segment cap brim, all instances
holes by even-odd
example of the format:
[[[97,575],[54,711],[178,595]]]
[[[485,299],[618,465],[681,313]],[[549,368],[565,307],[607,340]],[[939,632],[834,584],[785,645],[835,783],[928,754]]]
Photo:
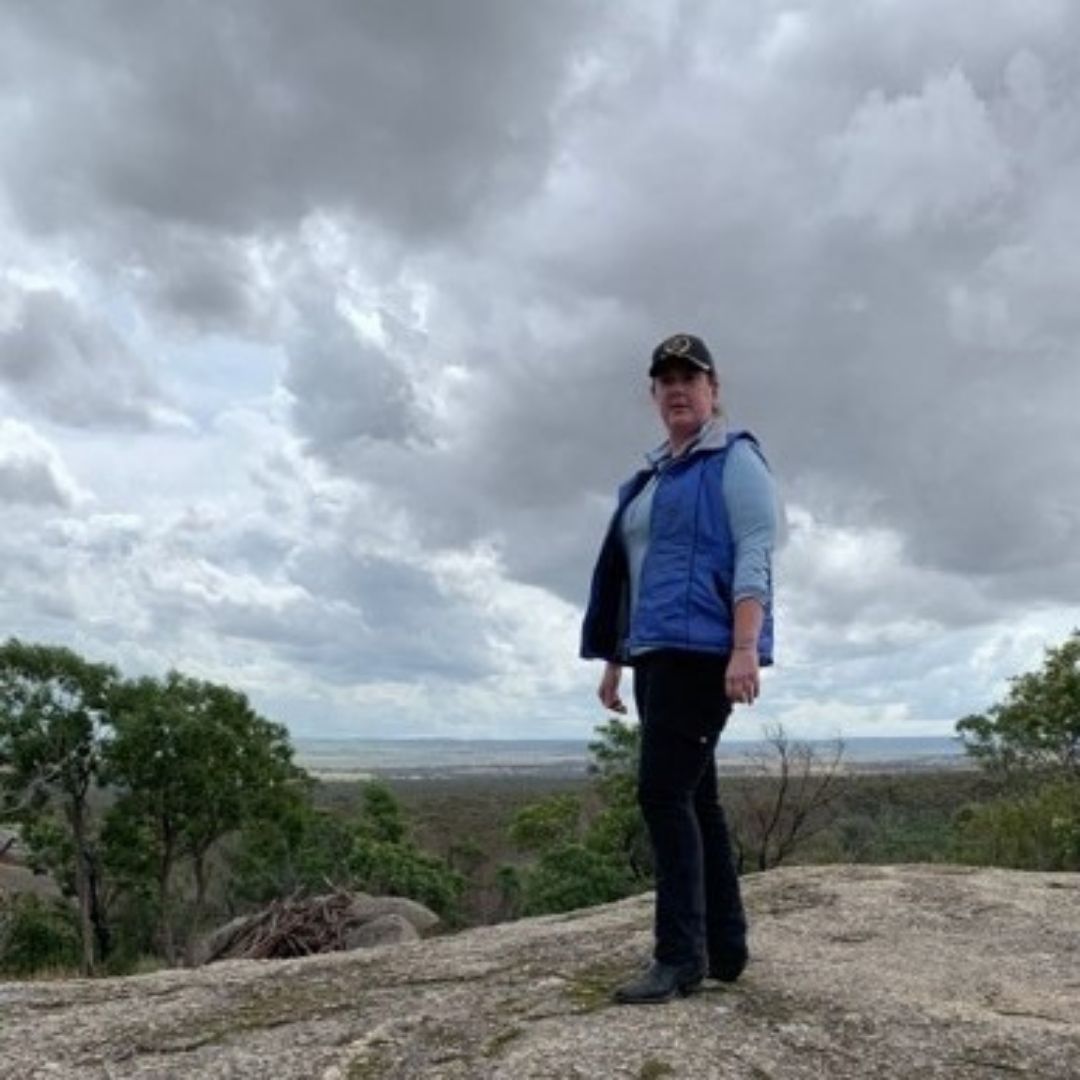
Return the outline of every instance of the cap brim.
[[[695,357],[671,355],[659,359],[653,362],[649,369],[649,376],[653,377],[666,367],[676,364],[681,364],[692,367],[704,372],[709,372],[713,370],[711,365],[704,361]]]

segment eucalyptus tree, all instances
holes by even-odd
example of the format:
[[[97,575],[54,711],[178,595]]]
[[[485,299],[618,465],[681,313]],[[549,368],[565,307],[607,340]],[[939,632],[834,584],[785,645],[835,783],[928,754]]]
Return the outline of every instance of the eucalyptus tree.
[[[89,662],[65,647],[25,643],[13,637],[0,647],[0,785],[3,795],[0,811],[7,819],[17,821],[31,838],[52,833],[53,870],[63,878],[63,864],[70,857],[74,891],[77,898],[83,969],[89,975],[95,968],[95,954],[102,951],[107,939],[98,887],[97,831],[91,793],[99,779],[103,748],[111,721],[111,701],[119,676],[112,666]]]
[[[962,856],[974,862],[1042,870],[1075,870],[1080,868],[1080,630],[1074,630],[1061,644],[1046,649],[1041,668],[1012,677],[1006,695],[983,713],[964,717],[955,726],[968,754],[992,775],[1004,780],[1004,794],[995,800],[969,806],[958,815],[957,826],[963,845]]]
[[[142,862],[152,875],[156,887],[161,948],[170,963],[178,959],[175,932],[178,870],[182,863],[194,880],[194,900],[189,913],[189,946],[204,914],[212,875],[212,854],[226,837],[261,817],[271,816],[276,801],[302,773],[292,763],[292,751],[286,729],[257,715],[244,694],[228,687],[200,681],[173,671],[163,679],[145,678],[122,685],[116,693],[115,735],[108,748],[106,776],[118,794],[110,813],[113,835],[142,839],[148,850],[125,853],[128,868]],[[114,854],[114,862],[124,862],[125,852]]]
[[[994,704],[983,713],[968,716],[957,722],[956,727],[968,754],[983,766],[1013,779],[1027,780],[1054,777],[1074,781],[1080,779],[1080,630],[1074,630],[1062,644],[1046,649],[1041,669],[1013,677],[1003,700]]]

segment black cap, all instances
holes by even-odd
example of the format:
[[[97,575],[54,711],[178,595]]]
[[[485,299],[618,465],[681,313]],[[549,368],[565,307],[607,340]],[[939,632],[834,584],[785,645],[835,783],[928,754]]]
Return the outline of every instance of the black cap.
[[[715,372],[714,364],[710,353],[703,340],[695,335],[680,333],[668,337],[655,348],[652,354],[649,376],[654,378],[662,368],[673,362],[684,362],[702,371],[711,373]]]

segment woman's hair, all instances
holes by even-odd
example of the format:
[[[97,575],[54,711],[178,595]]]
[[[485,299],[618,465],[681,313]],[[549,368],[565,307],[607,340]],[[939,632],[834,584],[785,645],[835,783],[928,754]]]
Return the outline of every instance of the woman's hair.
[[[713,416],[718,418],[724,416],[724,409],[719,394],[719,381],[714,371],[708,373],[708,378],[711,385],[716,392],[714,400],[712,412]]]

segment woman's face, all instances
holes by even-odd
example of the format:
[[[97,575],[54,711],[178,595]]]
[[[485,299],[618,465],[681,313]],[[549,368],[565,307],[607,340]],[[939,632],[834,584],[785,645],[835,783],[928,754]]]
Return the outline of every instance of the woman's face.
[[[673,363],[661,370],[653,379],[652,392],[661,419],[672,442],[677,443],[691,437],[713,416],[718,394],[716,384],[711,381],[708,374],[688,364]]]

